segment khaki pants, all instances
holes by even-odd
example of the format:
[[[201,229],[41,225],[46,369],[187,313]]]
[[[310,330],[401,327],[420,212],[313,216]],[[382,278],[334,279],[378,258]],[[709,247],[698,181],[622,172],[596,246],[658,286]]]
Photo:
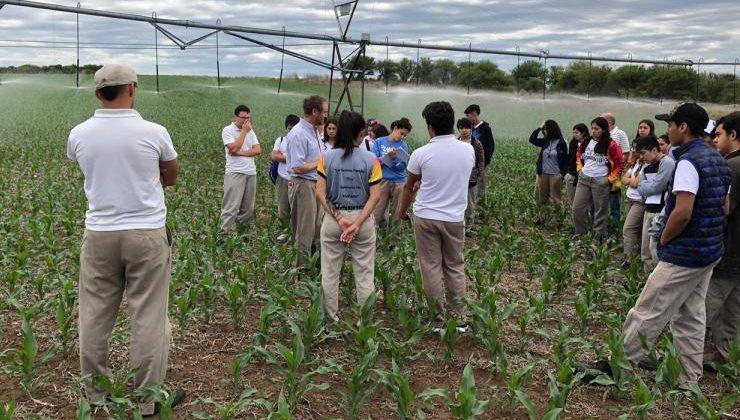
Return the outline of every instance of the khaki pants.
[[[290,205],[288,191],[288,185],[289,181],[279,176],[278,176],[275,183],[275,191],[277,208],[280,221],[286,226],[289,225],[290,219]]]
[[[561,193],[563,177],[559,174],[545,174],[543,173],[537,177],[537,188],[538,216],[540,220],[545,220],[545,215],[548,202],[550,202],[554,205],[556,209],[560,209],[561,203]]]
[[[654,345],[665,326],[670,322],[670,327],[673,334],[673,341],[682,369],[680,383],[696,383],[701,376],[703,369],[702,364],[706,324],[705,311],[705,299],[712,271],[718,260],[705,267],[697,268],[683,267],[661,261],[649,277],[635,305],[628,313],[623,327],[625,351],[628,359],[634,364],[646,358],[646,351],[641,347],[640,334],[644,335],[648,343]]]
[[[224,179],[224,192],[222,204],[221,219],[221,226],[220,228],[222,232],[229,232],[236,221],[245,226],[251,219],[254,215],[257,179],[255,175],[249,175],[237,173],[226,173]]]
[[[422,218],[414,216],[413,221],[417,255],[420,267],[422,282],[426,295],[434,301],[434,310],[433,321],[440,321],[444,320],[446,308],[455,317],[464,319],[465,315],[466,276],[464,266],[463,250],[464,246],[465,229],[464,222],[446,222]]]
[[[380,183],[380,200],[374,210],[374,215],[375,221],[380,228],[385,228],[389,220],[394,222],[397,221],[395,214],[399,204],[404,185],[402,182],[396,183],[383,179]]]
[[[163,383],[166,374],[171,331],[167,313],[170,269],[170,250],[165,229],[161,229],[102,232],[86,230],[83,237],[80,259],[79,298],[79,333],[81,374],[88,399],[92,402],[101,402],[106,396],[106,391],[92,387],[91,375],[104,375],[112,378],[113,374],[108,363],[108,343],[125,291],[129,308],[131,336],[129,351],[131,367],[138,369],[134,377],[134,387],[139,388],[150,384]],[[153,410],[153,401],[142,405],[143,414],[150,414]]]
[[[354,240],[349,245],[339,240],[343,230],[333,217],[325,217],[321,225],[320,237],[321,247],[321,266],[322,286],[324,294],[324,308],[326,317],[334,321],[338,321],[338,294],[341,274],[345,253],[349,251],[354,275],[357,301],[361,306],[374,290],[374,273],[376,236],[374,219],[371,215],[363,224]],[[340,211],[348,220],[354,220],[360,215],[361,210]]]
[[[478,190],[478,197],[485,203],[487,202],[488,192],[488,174],[487,172],[490,165],[484,167],[482,171],[480,171],[476,185]]]
[[[566,193],[566,200],[567,210],[571,210],[575,194],[576,186],[574,183],[576,177],[569,173],[565,175],[563,182],[565,187]]]
[[[478,193],[477,186],[469,187],[468,190],[467,207],[465,213],[465,225],[467,229],[472,229],[475,220],[477,205]]]
[[[308,262],[308,258],[319,248],[319,237],[321,218],[319,207],[315,194],[316,188],[316,181],[309,180],[293,176],[288,184],[288,190],[290,205],[292,230],[298,249],[298,253],[296,257],[296,266],[299,268],[305,268]]]
[[[626,198],[625,203],[626,216],[623,228],[623,243],[624,251],[627,261],[631,261],[632,258],[640,254],[644,220],[645,206],[641,201],[637,201]]]
[[[733,273],[719,273],[715,272],[710,281],[706,299],[706,305],[707,327],[711,330],[712,342],[717,350],[726,361],[729,360],[729,341],[734,337],[738,335],[738,329],[740,326],[740,280],[736,274],[733,278]]]
[[[576,189],[572,209],[572,215],[574,227],[574,234],[583,236],[586,232],[586,225],[589,212],[592,204],[595,208],[593,225],[596,236],[603,238],[606,236],[607,219],[609,212],[609,195],[611,188],[611,184],[606,176],[602,177],[592,178],[581,174],[579,177],[579,182]]]
[[[657,258],[657,242],[656,245],[655,255],[654,257],[651,248],[651,238],[648,232],[653,220],[657,213],[645,211],[643,219],[641,238],[640,252],[643,263],[644,270],[649,273],[653,270],[658,261]]]

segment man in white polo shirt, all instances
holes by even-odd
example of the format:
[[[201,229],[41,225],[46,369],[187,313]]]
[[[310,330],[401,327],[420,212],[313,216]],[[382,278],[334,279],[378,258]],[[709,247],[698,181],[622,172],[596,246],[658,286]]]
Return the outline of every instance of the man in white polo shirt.
[[[88,399],[94,404],[103,402],[108,395],[105,390],[94,387],[92,377],[98,375],[113,377],[108,361],[108,341],[117,316],[122,297],[126,293],[131,321],[131,338],[129,348],[131,366],[135,368],[134,387],[139,388],[154,384],[162,384],[165,378],[170,340],[170,326],[167,313],[170,266],[170,240],[165,228],[166,214],[163,187],[175,185],[178,170],[177,155],[167,130],[160,125],[144,120],[133,108],[137,85],[137,76],[133,69],[118,64],[107,64],[94,74],[95,95],[103,105],[92,117],[71,130],[67,145],[67,157],[78,163],[84,175],[84,189],[88,202],[80,259],[79,296],[79,331],[81,374]],[[156,414],[160,407],[149,398],[139,405],[144,416]],[[184,391],[177,390],[173,405],[183,401]]]
[[[447,311],[458,321],[458,328],[463,332],[466,328],[465,311],[466,277],[464,267],[463,250],[465,235],[464,217],[467,205],[468,183],[475,161],[475,153],[471,144],[458,141],[454,134],[454,111],[448,102],[432,102],[425,107],[422,114],[426,121],[430,140],[428,144],[416,149],[412,154],[407,166],[408,176],[397,215],[398,219],[408,219],[407,212],[413,198],[415,185],[420,181],[420,186],[413,209],[413,221],[416,246],[423,286],[428,297],[435,301],[432,323],[433,331],[437,332],[444,326]]]
[[[246,105],[240,105],[235,108],[233,122],[222,130],[222,138],[225,149],[226,160],[220,230],[223,234],[230,232],[237,220],[244,228],[254,215],[254,209],[257,183],[255,157],[261,153],[260,145],[251,124],[251,111]]]

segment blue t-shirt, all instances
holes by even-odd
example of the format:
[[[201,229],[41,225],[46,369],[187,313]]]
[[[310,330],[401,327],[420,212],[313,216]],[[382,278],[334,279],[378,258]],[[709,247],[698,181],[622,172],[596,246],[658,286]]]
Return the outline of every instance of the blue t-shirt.
[[[376,139],[373,151],[380,160],[383,179],[396,183],[405,182],[407,177],[406,171],[409,155],[409,148],[405,141],[401,140],[397,141],[391,141],[387,136]],[[396,157],[387,156],[388,152],[393,149],[397,150]]]

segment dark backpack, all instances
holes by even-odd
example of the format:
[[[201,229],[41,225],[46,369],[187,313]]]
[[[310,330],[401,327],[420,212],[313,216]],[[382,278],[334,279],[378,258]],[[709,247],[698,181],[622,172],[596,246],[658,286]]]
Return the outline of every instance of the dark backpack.
[[[275,161],[271,161],[268,171],[268,175],[273,184],[276,183],[277,177],[279,176],[278,173],[278,168],[279,162]],[[284,138],[285,137],[281,137],[279,141],[279,145],[281,144]]]

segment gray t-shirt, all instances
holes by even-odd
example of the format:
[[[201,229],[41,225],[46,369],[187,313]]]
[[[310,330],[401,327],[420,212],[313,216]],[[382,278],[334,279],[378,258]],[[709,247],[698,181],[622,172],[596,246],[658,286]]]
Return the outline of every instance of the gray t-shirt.
[[[548,146],[543,150],[542,159],[542,170],[544,174],[555,175],[560,173],[560,169],[558,163],[558,155],[557,146],[560,139],[550,139]]]
[[[343,158],[344,149],[328,149],[321,157],[317,169],[318,175],[326,179],[327,189],[327,200],[339,209],[362,209],[369,198],[370,186],[381,181],[382,177],[380,162],[374,154],[362,148],[355,148],[349,157]]]

